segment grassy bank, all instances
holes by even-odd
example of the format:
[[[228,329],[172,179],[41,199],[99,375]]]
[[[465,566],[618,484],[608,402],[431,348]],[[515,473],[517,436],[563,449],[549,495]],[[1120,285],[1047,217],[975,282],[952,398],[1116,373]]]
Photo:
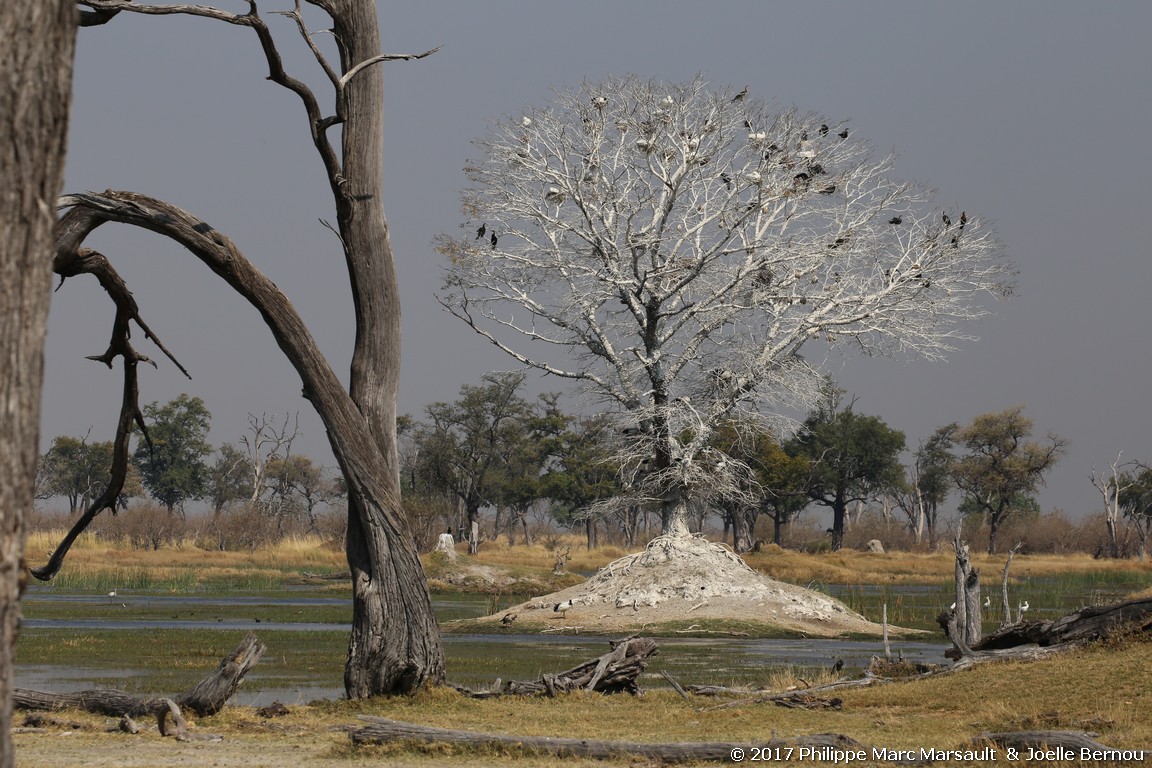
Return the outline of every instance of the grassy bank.
[[[16,735],[18,764],[27,768],[83,763],[88,766],[203,765],[290,768],[294,766],[422,766],[509,765],[514,766],[637,765],[630,759],[596,762],[437,746],[398,745],[353,750],[343,729],[357,724],[357,716],[368,714],[440,727],[523,735],[561,735],[580,738],[654,742],[717,741],[758,744],[772,737],[833,732],[846,734],[868,745],[900,749],[955,748],[980,732],[1052,728],[1094,731],[1101,742],[1117,748],[1140,748],[1152,744],[1152,667],[1147,662],[1152,646],[1132,641],[1108,646],[1099,646],[1039,662],[997,664],[928,679],[836,692],[843,702],[840,710],[804,711],[757,703],[716,709],[721,700],[694,697],[686,701],[671,692],[652,692],[641,698],[572,693],[553,699],[502,698],[482,701],[467,699],[448,689],[426,691],[412,697],[358,703],[335,701],[292,707],[289,716],[266,721],[247,707],[229,707],[221,715],[196,722],[196,730],[224,736],[221,743],[175,743],[150,729],[137,736],[106,732],[112,720],[78,713],[55,713],[63,725]]]

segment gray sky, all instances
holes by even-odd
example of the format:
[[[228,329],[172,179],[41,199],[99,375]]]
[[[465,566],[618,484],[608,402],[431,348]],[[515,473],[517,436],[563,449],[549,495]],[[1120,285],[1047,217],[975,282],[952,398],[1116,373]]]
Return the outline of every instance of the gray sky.
[[[941,207],[961,207],[993,219],[1007,254],[1020,270],[1018,294],[969,331],[981,340],[964,344],[948,361],[849,359],[828,371],[857,398],[857,411],[881,416],[914,446],[941,424],[1024,403],[1039,432],[1056,431],[1071,443],[1039,499],[1076,517],[1101,505],[1087,474],[1116,456],[1152,460],[1146,392],[1152,366],[1145,332],[1152,324],[1152,257],[1146,242],[1152,150],[1151,48],[1152,4],[1145,2],[997,1],[719,2],[584,0],[580,2],[409,0],[379,4],[386,51],[443,50],[424,61],[391,63],[386,66],[386,205],[404,298],[404,354],[400,409],[421,416],[426,402],[456,399],[460,385],[513,365],[433,302],[442,260],[429,244],[436,233],[457,231],[464,162],[493,120],[548,101],[552,89],[626,73],[679,82],[700,74],[719,87],[748,85],[754,96],[848,121],[855,135],[898,153],[897,174],[935,186]],[[346,372],[352,341],[350,295],[337,242],[317,219],[333,217],[326,186],[296,97],[268,81],[253,33],[203,19],[121,16],[109,25],[81,30],[65,191],[129,189],[169,200],[226,233],[291,297],[338,372]],[[256,314],[196,260],[155,235],[109,226],[88,241],[111,258],[134,292],[145,319],[193,374],[189,382],[137,334],[138,349],[159,360],[159,370],[141,369],[141,399],[167,401],[184,391],[203,398],[213,414],[213,443],[234,442],[243,434],[247,413],[302,413],[298,450],[332,464],[321,423],[300,395],[300,383]],[[121,376],[83,358],[104,351],[114,311],[92,278],[78,278],[55,294],[51,312],[42,433],[113,437]],[[269,16],[292,73],[323,89],[316,69],[288,20]],[[532,380],[533,391],[561,389],[559,382]],[[264,14],[290,2],[263,0]],[[216,0],[218,6],[242,11],[242,3]]]

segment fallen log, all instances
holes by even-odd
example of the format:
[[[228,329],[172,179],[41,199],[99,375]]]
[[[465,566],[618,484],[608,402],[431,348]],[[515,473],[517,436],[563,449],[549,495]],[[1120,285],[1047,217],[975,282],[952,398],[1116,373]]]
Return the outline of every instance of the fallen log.
[[[558,693],[576,690],[586,690],[607,693],[629,692],[635,695],[641,693],[637,678],[647,668],[649,657],[658,653],[657,643],[649,638],[630,637],[622,640],[610,642],[611,650],[598,658],[583,663],[564,672],[543,675],[539,681],[497,681],[489,690],[476,692],[459,685],[452,686],[458,691],[473,698],[490,698],[504,694],[521,695],[535,695],[543,693],[551,697]]]
[[[994,650],[1026,645],[1052,646],[1083,643],[1104,639],[1123,632],[1152,632],[1152,598],[1142,598],[1110,605],[1086,607],[1054,620],[1034,622],[1020,622],[1001,628],[973,646],[973,650]]]
[[[859,742],[841,734],[821,734],[782,739],[777,738],[756,746],[732,742],[668,743],[642,743],[551,737],[532,737],[443,729],[367,716],[360,717],[370,724],[350,732],[351,741],[357,745],[384,744],[392,741],[403,740],[431,743],[448,743],[490,748],[506,748],[548,755],[605,759],[627,756],[640,756],[667,762],[679,762],[696,760],[731,761],[737,748],[749,757],[778,748],[821,747],[839,749],[869,749]]]
[[[223,658],[215,671],[185,693],[172,697],[139,696],[112,689],[100,689],[66,693],[54,693],[15,688],[13,705],[15,709],[49,711],[72,708],[113,717],[125,717],[156,716],[162,735],[183,735],[184,722],[181,710],[186,710],[198,716],[206,716],[218,713],[234,693],[246,674],[262,657],[267,647],[253,634],[249,633],[232,652]],[[170,732],[166,723],[170,716],[176,726],[176,732]]]
[[[1131,760],[1132,756],[1126,757],[1113,753],[1141,753],[1135,760],[1143,760],[1144,756],[1152,756],[1152,749],[1117,750],[1092,739],[1093,734],[1082,731],[1039,730],[1002,733],[982,733],[967,744],[976,747],[986,743],[991,743],[1002,748],[1049,750],[1069,750],[1079,757],[1082,749],[1101,754],[1091,759],[1096,760]]]

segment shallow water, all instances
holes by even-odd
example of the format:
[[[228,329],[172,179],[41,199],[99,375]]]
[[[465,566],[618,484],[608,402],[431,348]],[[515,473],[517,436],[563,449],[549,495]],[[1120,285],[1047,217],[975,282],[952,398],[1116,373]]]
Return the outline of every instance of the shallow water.
[[[307,621],[309,612],[349,611],[347,598],[292,595],[286,597],[236,596],[154,595],[118,591],[118,595],[70,595],[31,589],[26,597],[24,626],[30,636],[64,634],[81,638],[127,631],[169,630],[194,632],[255,631],[270,648],[263,663],[255,668],[236,697],[237,703],[262,705],[277,700],[293,703],[343,696],[342,673],[333,660],[325,666],[307,655],[330,660],[338,657],[351,625],[344,623]],[[882,653],[881,641],[807,640],[672,637],[659,639],[660,651],[640,681],[645,688],[669,687],[659,672],[666,671],[682,684],[763,685],[774,671],[789,668],[800,674],[831,666],[838,658],[845,661],[845,674],[865,666],[872,655]],[[448,635],[444,636],[448,680],[477,689],[487,688],[496,678],[529,680],[568,669],[609,650],[604,637],[575,635]],[[132,652],[113,658],[97,658],[80,665],[20,664],[18,653],[15,686],[64,692],[112,686],[132,691],[180,690],[205,675],[205,667],[160,670],[132,666]],[[488,596],[456,595],[433,601],[440,621],[486,615],[495,607]],[[893,650],[914,661],[940,662],[947,645],[940,642],[893,642]],[[232,615],[271,607],[276,615],[300,615],[299,621],[262,620]]]

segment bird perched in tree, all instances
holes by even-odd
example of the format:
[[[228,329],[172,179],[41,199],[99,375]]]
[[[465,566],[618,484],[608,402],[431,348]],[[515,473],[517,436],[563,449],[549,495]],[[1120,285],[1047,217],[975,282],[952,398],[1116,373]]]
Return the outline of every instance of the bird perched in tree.
[[[965,226],[967,222],[968,218],[966,212],[962,211],[959,221],[959,228],[962,230]]]
[[[951,226],[952,222],[950,218],[945,211],[942,214],[941,218],[945,228],[949,228]]]
[[[723,181],[727,189],[730,190],[732,189],[732,180],[730,176],[726,173],[722,172],[720,175],[721,180]]]
[[[509,625],[515,621],[518,615],[519,614],[513,613],[506,613],[501,619],[501,623],[505,626]]]
[[[893,225],[900,225],[902,222],[902,217],[898,216],[895,216],[889,219],[889,223]]]
[[[741,92],[737,93],[732,99],[732,102],[735,103],[739,102],[745,99],[749,92],[749,88],[747,84],[746,84]]]
[[[837,134],[842,140],[847,139],[849,135],[849,130],[846,128],[841,131],[841,132]]]
[[[606,105],[608,101],[607,98],[601,95],[597,95],[591,100],[594,107],[598,110],[602,110]]]
[[[476,239],[482,239],[486,232],[486,224],[481,224],[476,233]]]
[[[819,134],[823,137],[827,135],[829,131],[829,128],[827,124],[821,124],[819,130]]]
[[[490,238],[491,247],[494,251],[497,247],[498,238],[496,233],[492,231]]]
[[[828,186],[819,190],[819,194],[828,195],[834,194],[837,188],[836,184],[832,184]]]

